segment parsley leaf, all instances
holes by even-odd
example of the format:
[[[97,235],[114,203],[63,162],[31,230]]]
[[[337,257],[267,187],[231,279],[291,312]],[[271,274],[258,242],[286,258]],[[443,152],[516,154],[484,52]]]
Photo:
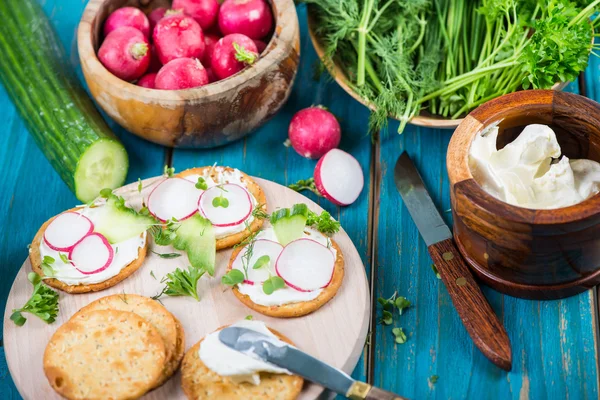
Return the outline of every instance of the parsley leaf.
[[[340,228],[340,223],[334,220],[328,212],[324,211],[319,215],[314,212],[309,210],[306,225],[315,227],[319,231],[324,234],[330,235],[334,234],[338,232]]]
[[[21,314],[25,312],[35,315],[47,323],[51,323],[55,321],[59,311],[58,303],[59,299],[58,293],[43,284],[40,276],[33,272],[28,273],[28,280],[33,284],[33,294],[23,307],[17,309],[13,309],[10,318],[16,325],[21,326],[26,322],[26,318]]]
[[[194,267],[190,265],[187,270],[182,270],[178,268],[174,271],[168,274],[161,282],[165,282],[165,286],[160,293],[152,298],[156,300],[164,294],[168,296],[189,296],[199,301],[199,297],[197,291],[197,284],[199,279],[204,275],[205,271],[202,269]]]

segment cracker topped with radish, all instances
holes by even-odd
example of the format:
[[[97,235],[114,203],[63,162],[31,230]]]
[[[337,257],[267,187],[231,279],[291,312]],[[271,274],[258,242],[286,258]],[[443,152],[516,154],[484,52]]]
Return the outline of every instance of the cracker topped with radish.
[[[140,268],[145,258],[147,249],[147,239],[146,230],[155,223],[153,218],[137,213],[126,205],[123,199],[114,195],[108,190],[106,198],[84,207],[79,207],[63,212],[44,223],[35,236],[30,247],[30,258],[33,271],[42,277],[47,285],[71,293],[82,293],[106,289],[122,281]]]
[[[234,251],[230,259],[228,271],[222,278],[222,283],[233,287],[233,293],[240,301],[252,309],[265,315],[282,318],[303,316],[317,310],[334,297],[342,284],[344,273],[344,258],[340,248],[330,236],[339,230],[339,225],[326,211],[319,215],[309,210],[306,204],[301,203],[289,208],[275,210],[268,218],[271,226],[248,238],[245,243]]]

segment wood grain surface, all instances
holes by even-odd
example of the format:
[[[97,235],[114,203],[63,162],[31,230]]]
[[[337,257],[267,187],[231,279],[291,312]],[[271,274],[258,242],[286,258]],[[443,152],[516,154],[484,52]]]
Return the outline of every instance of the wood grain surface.
[[[165,161],[179,169],[218,162],[242,168],[248,173],[284,184],[311,176],[316,162],[304,159],[282,145],[293,113],[312,104],[324,104],[340,118],[343,132],[341,148],[353,154],[361,164],[366,177],[364,193],[351,207],[339,208],[308,194],[340,221],[353,241],[372,280],[374,302],[381,296],[389,297],[396,291],[413,303],[401,316],[395,315],[392,327],[378,324],[382,311],[375,314],[365,354],[352,375],[359,379],[369,378],[371,384],[411,399],[567,399],[598,399],[596,289],[561,301],[528,301],[505,296],[484,286],[484,293],[503,322],[513,345],[513,369],[509,374],[491,364],[474,346],[451,303],[446,289],[431,270],[431,258],[397,192],[393,180],[393,164],[403,149],[410,153],[446,222],[451,224],[448,176],[445,169],[445,154],[452,132],[409,126],[401,136],[395,133],[398,124],[390,120],[389,134],[371,139],[368,132],[368,110],[348,95],[330,78],[313,79],[313,65],[318,60],[308,37],[305,7],[300,5],[298,9],[301,33],[301,59],[296,81],[288,102],[274,118],[255,133],[226,147],[204,151],[177,150],[172,153],[117,129],[129,152],[131,165],[128,182],[159,174]],[[27,254],[27,246],[39,226],[48,218],[73,204],[75,199],[52,170],[27,133],[4,92],[0,86],[0,121],[6,133],[0,136],[0,165],[5,172],[0,176],[0,187],[5,195],[0,197],[0,265],[4,274],[0,284],[0,308],[4,306],[12,281]],[[77,24],[86,2],[82,0],[44,0],[44,6],[74,62],[78,60],[73,40]],[[593,58],[581,86],[589,97],[600,101],[600,62]],[[20,399],[2,356],[0,356],[0,398]],[[405,344],[397,344],[391,331],[394,326],[403,327],[408,339]],[[579,85],[573,84],[568,89],[576,92]]]

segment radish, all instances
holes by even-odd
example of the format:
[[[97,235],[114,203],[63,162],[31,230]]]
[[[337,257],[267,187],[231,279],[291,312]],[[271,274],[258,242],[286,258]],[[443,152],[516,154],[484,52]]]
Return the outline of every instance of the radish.
[[[215,44],[210,64],[214,74],[220,79],[224,79],[235,74],[244,69],[246,65],[250,65],[254,63],[258,57],[258,53],[255,43],[248,37],[241,34],[231,34],[222,38]]]
[[[273,25],[273,16],[269,5],[263,0],[227,0],[222,3],[218,18],[219,28],[224,35],[236,33],[244,34],[252,39],[261,39],[268,35],[272,29]]]
[[[150,35],[150,23],[147,17],[140,9],[133,7],[124,7],[117,9],[109,15],[104,24],[104,35],[105,37],[115,30],[122,27],[131,27],[139,30],[148,39]]]
[[[202,65],[197,59],[187,58],[180,58],[171,61],[161,68],[156,77],[155,83],[156,89],[171,90],[177,90],[198,87],[208,84],[209,80],[207,72]]]
[[[150,61],[149,42],[140,31],[131,27],[120,27],[110,33],[105,39],[98,52],[98,57],[102,64],[113,74],[119,78],[128,81],[137,79],[143,75],[148,68]]]
[[[332,149],[323,156],[318,162],[315,168],[314,175],[314,182],[319,193],[335,204],[345,206],[353,203],[359,197],[364,185],[364,177],[362,169],[358,161],[351,155],[339,149]]]
[[[52,250],[69,252],[80,240],[93,231],[94,227],[93,223],[86,217],[75,212],[64,212],[53,219],[44,232],[44,241]]]
[[[167,8],[163,7],[158,7],[152,11],[148,14],[148,18],[150,26],[150,31],[152,32],[157,23],[164,17],[167,11]]]
[[[157,50],[158,56],[162,64],[166,64],[170,61],[180,58],[196,58],[201,59],[205,50],[204,35],[201,27],[194,19],[181,13],[168,14],[168,12],[166,16],[157,22],[153,32],[153,39]]]
[[[209,29],[216,24],[219,12],[219,3],[215,0],[173,0],[172,7],[174,9],[181,9],[186,14],[190,16],[196,20],[203,30]]]
[[[212,56],[216,43],[220,40],[219,36],[211,34],[205,34],[205,49],[203,57],[201,61],[203,65],[207,68],[211,67],[211,62]]]
[[[286,283],[290,287],[299,291],[306,292],[317,290],[328,286],[332,280],[335,264],[335,258],[333,252],[325,246],[311,239],[301,238],[290,243],[283,249],[276,262],[276,272]]]
[[[158,73],[148,73],[140,78],[137,83],[137,85],[146,88],[150,89],[154,89],[155,87],[155,82],[157,74]]]
[[[282,245],[274,241],[263,239],[259,239],[254,242],[251,256],[247,263],[247,279],[243,282],[250,285],[259,284],[270,278],[268,277],[274,274],[274,269],[275,263],[284,248]],[[238,254],[232,265],[232,269],[237,269],[244,272],[244,255],[247,248],[243,248]],[[268,256],[269,260],[268,264],[256,269],[254,267],[259,258],[264,256]]]
[[[260,40],[254,40],[254,42],[257,48],[258,53],[261,54],[266,49],[267,45],[266,43]]]
[[[326,153],[339,145],[341,138],[341,129],[337,120],[334,115],[321,106],[315,106],[299,110],[293,117],[289,126],[288,133],[291,144],[298,154],[306,158],[315,159],[322,157]]]
[[[253,205],[250,195],[246,189],[239,185],[238,184],[224,184],[212,187],[203,192],[198,201],[198,207],[202,215],[209,220],[215,226],[223,227],[239,225],[245,221],[251,214]]]
[[[180,221],[184,220],[195,214],[198,210],[198,203],[201,191],[196,188],[194,183],[188,180],[181,178],[175,177],[166,179],[157,186],[153,190],[148,197],[147,202],[147,207],[151,214],[163,222],[174,218]]]
[[[114,250],[106,238],[102,235],[98,233],[92,233],[86,236],[73,247],[69,253],[68,257],[74,267],[83,274],[88,275],[98,273],[109,267],[114,257]]]

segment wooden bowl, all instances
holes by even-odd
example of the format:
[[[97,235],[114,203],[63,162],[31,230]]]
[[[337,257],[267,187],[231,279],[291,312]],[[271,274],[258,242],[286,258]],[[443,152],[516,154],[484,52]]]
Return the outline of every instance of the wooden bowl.
[[[159,6],[170,7],[170,0],[89,0],[78,28],[78,50],[85,78],[93,96],[102,109],[126,129],[150,141],[172,147],[204,148],[215,147],[239,139],[263,124],[281,108],[289,96],[299,63],[299,24],[293,0],[271,0],[275,23],[275,29],[266,49],[255,64],[227,79],[203,87],[176,91],[146,89],[124,81],[114,76],[101,64],[96,55],[102,36],[103,22],[112,11],[123,6],[136,6],[147,12]]]
[[[463,118],[457,119],[451,119],[434,116],[424,109],[419,115],[412,118],[409,123],[413,125],[438,129],[454,129],[463,122]],[[373,111],[376,109],[375,105],[367,101],[357,94],[348,83],[350,81],[343,70],[336,63],[325,63],[326,68],[335,81],[353,98]],[[314,48],[319,58],[324,59],[325,51],[322,44],[315,34],[314,28],[315,22],[310,13],[308,13],[308,23],[309,35]],[[554,90],[562,90],[568,85],[568,81],[564,83],[557,83],[551,88]],[[392,114],[390,118],[396,119]]]
[[[600,193],[576,205],[552,210],[533,210],[510,205],[499,200],[485,192],[474,179],[468,165],[470,146],[477,133],[493,124],[499,123],[498,148],[513,140],[527,124],[538,123],[549,125],[555,130],[563,154],[571,158],[586,158],[600,162],[600,104],[579,95],[551,90],[518,91],[493,100],[481,106],[469,114],[455,131],[448,148],[447,161],[451,192],[451,202],[454,221],[454,236],[461,253],[476,273],[485,283],[499,291],[518,297],[537,299],[550,299],[566,297],[586,290],[600,283]]]

